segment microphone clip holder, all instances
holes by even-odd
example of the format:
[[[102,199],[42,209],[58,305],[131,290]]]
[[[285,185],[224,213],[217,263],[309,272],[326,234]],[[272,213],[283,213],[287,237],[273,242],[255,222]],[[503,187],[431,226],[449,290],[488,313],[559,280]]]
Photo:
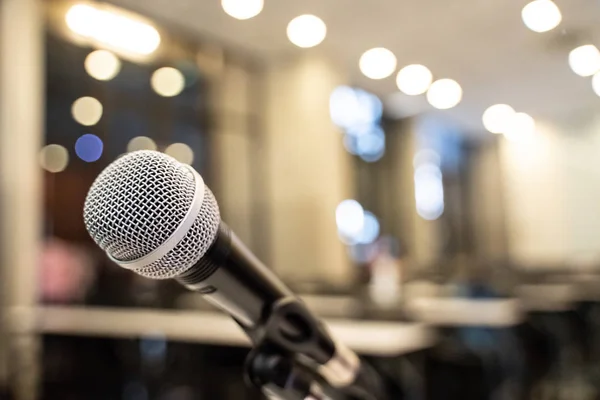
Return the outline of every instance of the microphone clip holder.
[[[323,324],[313,317],[301,300],[295,297],[286,297],[275,302],[261,324],[252,329],[242,326],[254,344],[254,348],[248,355],[245,366],[246,378],[251,384],[261,389],[266,396],[273,399],[298,400],[314,400],[339,398],[332,393],[332,388],[317,371],[319,365],[326,364],[335,351],[335,344]]]

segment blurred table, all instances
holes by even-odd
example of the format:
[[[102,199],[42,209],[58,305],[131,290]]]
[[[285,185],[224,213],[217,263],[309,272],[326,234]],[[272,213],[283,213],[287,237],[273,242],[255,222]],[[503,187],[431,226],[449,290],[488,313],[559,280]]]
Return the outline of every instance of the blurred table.
[[[52,334],[114,337],[143,337],[159,335],[168,340],[185,341],[217,345],[250,346],[249,341],[241,330],[230,317],[218,312],[104,308],[63,306],[48,306],[38,308],[36,319],[36,329],[41,333]],[[432,346],[436,340],[435,331],[420,323],[355,320],[347,319],[324,319],[325,323],[335,337],[360,354],[378,356],[396,356],[420,350]]]
[[[517,325],[524,319],[520,301],[514,298],[504,299],[471,299],[451,297],[421,297],[408,300],[405,307],[408,314],[413,318],[421,322],[437,326],[474,326],[505,327]]]

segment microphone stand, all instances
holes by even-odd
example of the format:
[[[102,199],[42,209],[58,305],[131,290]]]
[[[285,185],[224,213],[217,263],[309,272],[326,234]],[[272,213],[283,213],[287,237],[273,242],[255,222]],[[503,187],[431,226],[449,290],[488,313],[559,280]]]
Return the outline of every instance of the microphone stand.
[[[336,374],[346,377],[348,372],[338,366],[332,371],[323,371],[323,364],[330,360],[331,354],[325,349],[335,345],[324,326],[311,314],[300,300],[294,297],[281,299],[274,303],[264,321],[251,329],[237,321],[255,345],[245,360],[245,377],[248,382],[259,389],[271,400],[388,400],[383,377],[363,361],[359,363],[357,370],[351,371],[354,378],[345,384],[340,384]]]

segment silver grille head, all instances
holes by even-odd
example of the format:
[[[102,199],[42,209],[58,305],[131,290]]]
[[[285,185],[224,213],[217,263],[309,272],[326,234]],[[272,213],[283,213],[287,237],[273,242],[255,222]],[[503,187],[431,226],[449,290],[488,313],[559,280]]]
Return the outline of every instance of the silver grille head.
[[[167,279],[175,277],[186,271],[202,258],[216,237],[220,221],[218,205],[212,193],[193,169],[160,152],[150,151],[136,151],[121,157],[104,169],[91,186],[84,204],[84,221],[91,238],[118,264],[148,278]]]

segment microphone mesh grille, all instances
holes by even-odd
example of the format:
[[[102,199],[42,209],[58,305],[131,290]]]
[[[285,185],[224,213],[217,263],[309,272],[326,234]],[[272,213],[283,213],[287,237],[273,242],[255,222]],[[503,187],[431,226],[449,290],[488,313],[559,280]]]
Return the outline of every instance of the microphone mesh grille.
[[[113,162],[99,175],[88,192],[84,208],[84,221],[91,238],[108,254],[118,261],[133,261],[149,254],[167,241],[181,223],[192,204],[195,190],[194,176],[189,169],[172,158],[162,153],[151,151],[138,151],[126,155]],[[164,279],[172,278],[184,272],[196,263],[208,249],[216,236],[220,220],[218,205],[211,191],[205,186],[204,199],[198,216],[184,238],[169,252],[156,262],[134,271],[147,278]]]

